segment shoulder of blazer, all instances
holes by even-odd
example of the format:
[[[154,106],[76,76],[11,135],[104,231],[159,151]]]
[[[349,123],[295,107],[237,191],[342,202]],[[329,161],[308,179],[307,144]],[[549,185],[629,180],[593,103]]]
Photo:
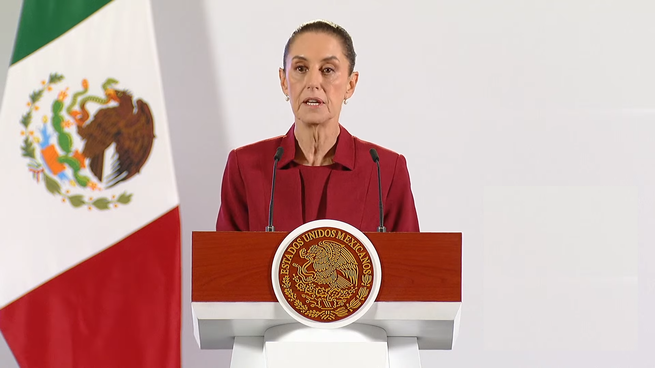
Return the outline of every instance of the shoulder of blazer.
[[[245,164],[253,164],[263,160],[267,163],[273,163],[274,156],[277,149],[286,135],[283,135],[263,140],[239,147],[234,150],[238,157],[240,165]]]
[[[390,166],[395,167],[397,160],[402,155],[392,150],[387,148],[358,138],[353,136],[355,143],[356,156],[356,160],[361,162],[362,160],[369,161],[372,165],[373,163],[369,152],[371,148],[375,148],[380,158],[380,164],[386,166]]]

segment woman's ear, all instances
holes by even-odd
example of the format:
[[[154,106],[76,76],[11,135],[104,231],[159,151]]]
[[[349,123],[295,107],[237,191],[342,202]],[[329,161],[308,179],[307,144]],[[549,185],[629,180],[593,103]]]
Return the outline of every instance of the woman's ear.
[[[345,99],[349,99],[354,93],[357,85],[359,76],[359,72],[355,71],[356,72],[353,72],[349,78],[348,84],[346,92]]]
[[[285,70],[283,68],[279,68],[279,73],[280,85],[284,94],[287,96],[289,96],[288,86],[287,83]]]

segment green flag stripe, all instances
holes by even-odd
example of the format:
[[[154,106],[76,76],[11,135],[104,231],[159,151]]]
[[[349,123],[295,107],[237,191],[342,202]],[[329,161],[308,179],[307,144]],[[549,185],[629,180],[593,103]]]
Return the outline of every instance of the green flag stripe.
[[[81,22],[112,0],[24,0],[11,63],[13,65],[60,36]]]

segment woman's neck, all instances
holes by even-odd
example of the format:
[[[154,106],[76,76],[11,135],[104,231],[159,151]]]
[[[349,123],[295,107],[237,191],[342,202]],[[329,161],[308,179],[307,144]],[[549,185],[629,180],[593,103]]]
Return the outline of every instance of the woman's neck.
[[[295,126],[294,132],[297,144],[295,157],[294,160],[301,164],[311,166],[323,166],[332,164],[336,147],[336,142],[340,132],[339,124],[306,124],[297,122]]]

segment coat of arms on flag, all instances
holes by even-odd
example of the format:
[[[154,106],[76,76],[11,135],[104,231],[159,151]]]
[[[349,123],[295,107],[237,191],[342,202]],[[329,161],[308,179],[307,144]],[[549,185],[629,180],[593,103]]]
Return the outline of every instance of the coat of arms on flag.
[[[154,121],[149,105],[141,99],[135,100],[130,90],[115,88],[119,81],[109,77],[101,84],[102,96],[90,93],[89,81],[84,78],[78,91],[62,84],[65,75],[52,73],[28,97],[27,110],[21,118],[22,155],[28,159],[28,168],[37,183],[43,182],[47,190],[54,195],[60,196],[63,203],[69,203],[74,207],[86,207],[90,209],[106,210],[130,203],[133,194],[127,192],[103,194],[139,173],[149,157],[154,141]],[[106,156],[111,158],[106,168]]]

